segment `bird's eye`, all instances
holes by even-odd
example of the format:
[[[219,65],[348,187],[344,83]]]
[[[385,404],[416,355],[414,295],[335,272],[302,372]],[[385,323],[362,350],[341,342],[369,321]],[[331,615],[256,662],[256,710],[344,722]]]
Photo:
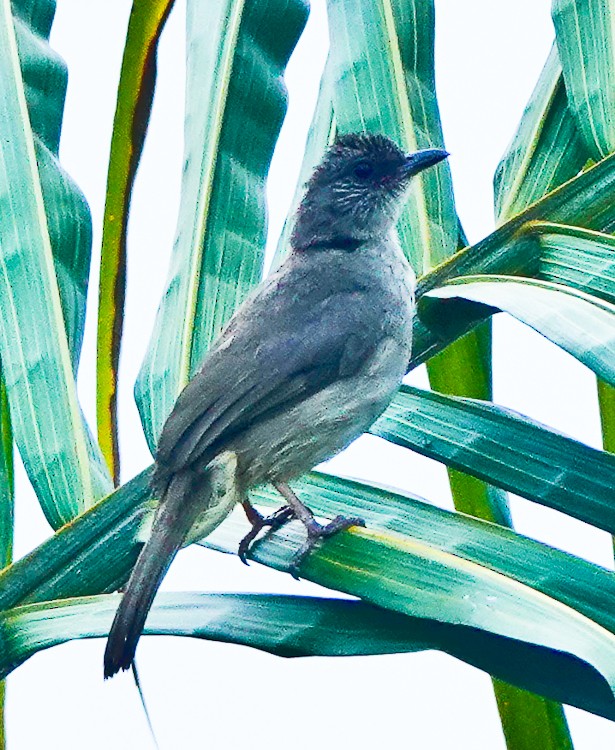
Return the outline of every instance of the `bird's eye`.
[[[372,165],[367,161],[361,161],[354,166],[353,172],[356,177],[362,180],[364,180],[368,178],[372,175],[374,170]]]

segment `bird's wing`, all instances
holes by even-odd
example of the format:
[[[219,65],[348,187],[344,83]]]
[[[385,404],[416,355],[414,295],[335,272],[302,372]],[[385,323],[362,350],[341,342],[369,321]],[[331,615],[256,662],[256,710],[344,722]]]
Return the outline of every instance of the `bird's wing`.
[[[206,463],[224,447],[233,436],[255,424],[293,406],[338,380],[352,376],[375,348],[381,324],[377,310],[370,309],[361,290],[337,293],[309,306],[295,305],[293,316],[273,302],[260,318],[247,315],[236,320],[229,335],[222,337],[221,342],[206,358],[200,370],[183,391],[164,427],[158,446],[157,461],[164,475],[198,463]]]

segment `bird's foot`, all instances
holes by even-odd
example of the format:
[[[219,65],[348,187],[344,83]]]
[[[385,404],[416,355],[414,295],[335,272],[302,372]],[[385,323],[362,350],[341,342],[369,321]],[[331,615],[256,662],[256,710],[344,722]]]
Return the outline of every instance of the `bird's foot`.
[[[266,529],[268,534],[280,528],[294,518],[294,511],[288,506],[284,506],[269,516],[264,516],[260,513],[249,503],[244,503],[244,509],[249,521],[252,525],[251,529],[239,543],[238,552],[238,556],[244,564],[249,565],[247,557],[253,543],[261,531]]]
[[[340,531],[356,526],[364,527],[365,523],[363,519],[356,517],[346,517],[340,515],[327,524],[323,525],[316,521],[314,517],[301,519],[306,529],[307,535],[306,541],[294,556],[289,567],[289,573],[297,580],[299,580],[299,570],[304,560],[323,539],[327,539]]]

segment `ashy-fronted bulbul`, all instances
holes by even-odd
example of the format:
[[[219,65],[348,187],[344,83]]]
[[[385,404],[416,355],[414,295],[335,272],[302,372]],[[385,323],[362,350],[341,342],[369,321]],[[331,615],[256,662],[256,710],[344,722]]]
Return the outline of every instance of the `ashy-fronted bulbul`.
[[[410,355],[414,297],[414,275],[398,243],[394,227],[412,177],[448,156],[442,149],[428,149],[407,155],[383,135],[351,134],[337,139],[313,174],[296,215],[289,254],[278,270],[267,278],[239,308],[204,359],[202,366],[180,395],[163,428],[156,454],[154,485],[161,498],[151,535],[143,548],[133,570],[110,631],[104,658],[105,678],[131,666],[146,617],[164,575],[203,506],[202,498],[208,463],[228,450],[236,457],[236,489],[255,528],[240,549],[243,557],[256,533],[266,523],[247,502],[247,492],[253,486],[269,482],[278,489],[289,505],[272,523],[298,518],[306,526],[307,540],[296,561],[296,568],[316,540],[360,520],[339,518],[322,527],[291,490],[287,483],[342,450],[370,426],[387,406],[405,374]]]

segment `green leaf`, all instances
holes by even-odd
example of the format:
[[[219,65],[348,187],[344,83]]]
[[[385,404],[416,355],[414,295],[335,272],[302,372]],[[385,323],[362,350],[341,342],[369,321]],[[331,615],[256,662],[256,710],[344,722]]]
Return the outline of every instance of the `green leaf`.
[[[81,344],[90,243],[89,213],[82,198],[59,167],[53,149],[57,149],[66,72],[63,64],[44,42],[52,16],[53,5],[24,13],[29,25],[19,18],[20,4],[16,4],[16,21],[12,18],[8,1],[0,5],[0,128],[3,134],[0,146],[0,351],[9,399],[14,435],[27,471],[49,522],[56,527],[64,524],[109,489],[109,480],[78,406],[73,372]],[[35,113],[30,120],[27,95],[31,100],[30,110]]]
[[[432,0],[375,0],[369,3],[358,0],[328,0],[331,74],[333,78],[333,104],[337,128],[340,133],[363,131],[385,133],[409,152],[428,147],[443,147],[443,138],[435,91],[434,68],[434,9]],[[401,244],[416,272],[421,274],[453,253],[457,247],[458,223],[454,207],[450,167],[444,162],[415,178],[414,185],[398,225]]]
[[[615,593],[615,577],[612,573],[580,559],[526,538],[506,528],[432,506],[413,496],[343,478],[313,472],[292,485],[318,515],[332,518],[339,514],[364,518],[369,527],[400,533],[514,579],[572,607],[615,633],[615,618],[612,612],[611,598]],[[235,551],[234,542],[246,528],[242,518],[231,517],[203,544],[224,551]],[[277,507],[281,501],[273,489],[260,488],[250,495],[258,507]],[[282,555],[277,561],[282,564]]]
[[[545,699],[540,696],[523,692],[521,697],[519,689],[500,680],[494,680],[497,704],[507,747],[522,750],[534,750],[539,747],[543,750],[574,750],[566,718],[561,705]],[[524,713],[520,716],[517,712],[520,698],[523,700]]]
[[[615,629],[611,603],[615,592],[614,575],[583,561],[520,536],[504,528],[438,509],[406,496],[325,475],[314,474],[295,485],[317,513],[332,517],[339,512],[363,515],[373,531],[341,534],[313,554],[305,569],[307,577],[324,585],[377,599],[378,603],[418,615],[452,621],[456,607],[472,600],[478,605],[474,616],[472,607],[454,622],[466,622],[500,635],[514,631],[513,638],[568,651],[568,636],[578,644],[577,656],[592,663],[586,648],[594,644],[602,672],[609,671],[610,637],[601,628]],[[147,471],[114,493],[0,575],[0,609],[10,609],[18,604],[112,590],[125,579],[138,553],[139,531],[149,494],[149,477]],[[258,546],[255,557],[275,567],[285,568],[302,539],[291,527]],[[208,538],[207,545],[235,552],[238,539],[247,531],[246,520],[232,516]],[[576,663],[565,657],[561,666],[558,685],[572,680]],[[490,595],[502,596],[502,608],[494,608],[494,621],[490,623],[491,608],[477,603]],[[261,504],[271,504],[273,492],[262,490],[253,496]],[[483,648],[472,649],[459,658],[480,659]],[[437,613],[430,608],[442,584]],[[390,529],[412,534],[408,537],[390,536]],[[378,593],[382,576],[385,580],[386,593]],[[441,603],[446,603],[446,616],[439,617]],[[548,643],[551,630],[558,644]],[[467,648],[467,639],[463,635],[461,648]],[[368,580],[375,590],[370,595]]]
[[[13,553],[14,521],[14,486],[13,463],[13,445],[12,434],[6,388],[0,376],[0,570],[11,564]],[[6,682],[0,679],[0,748],[5,748]]]
[[[430,385],[434,390],[444,394],[469,397],[484,400],[490,400],[492,396],[491,375],[491,342],[492,334],[490,320],[486,322],[450,345],[442,352],[429,360],[427,367]],[[455,508],[460,511],[491,522],[512,526],[507,497],[505,492],[455,468],[447,464],[448,475]]]
[[[491,312],[504,311],[522,321],[571,354],[611,385],[615,384],[615,306],[599,299],[565,286],[539,280],[490,275],[453,279],[448,285],[431,291],[423,297],[419,306],[419,312],[430,325],[450,331],[467,326],[465,321],[474,322],[477,313],[475,305],[467,306],[467,301],[480,304],[483,315],[487,307]]]
[[[570,104],[586,146],[595,160],[601,159],[615,149],[615,90],[614,86],[615,44],[615,7],[610,0],[554,0],[552,10],[558,48]]]
[[[528,222],[542,221],[581,226],[601,232],[608,232],[615,227],[615,155],[605,159],[559,188],[555,190],[503,225],[493,233],[475,245],[459,252],[419,280],[417,287],[417,298],[457,277],[478,274],[515,274],[532,277],[538,273],[540,249],[537,243],[521,231]],[[415,322],[413,355],[409,366],[410,370],[442,350],[463,332],[458,331],[436,336],[417,318]],[[483,319],[485,315],[477,317],[475,324]]]
[[[566,285],[611,303],[615,303],[615,240],[613,236],[576,227],[544,222],[529,223],[524,231],[536,240],[540,251],[538,271],[538,278],[560,284]]]
[[[292,484],[318,515],[331,518],[339,514],[362,516],[371,527],[410,535],[426,543],[515,579],[574,608],[615,633],[612,599],[615,595],[615,575],[587,562],[519,535],[505,528],[435,507],[413,497],[349,480],[314,472]],[[0,610],[26,603],[93,594],[117,589],[126,578],[138,554],[144,517],[149,511],[150,474],[148,470],[126,484],[64,528],[0,575]],[[240,514],[232,516],[206,541],[206,545],[236,552],[234,544],[246,530],[246,523]],[[261,507],[277,507],[281,497],[271,488],[262,487],[252,493],[252,500]]]
[[[497,168],[494,181],[495,207],[498,223],[508,220],[551,191],[579,173],[590,158],[579,132],[574,118],[570,111],[557,50],[554,45],[531,97],[513,139]]]
[[[109,161],[104,216],[100,271],[96,369],[97,375],[97,429],[99,444],[117,486],[120,472],[117,415],[117,382],[122,331],[126,280],[126,236],[132,190],[147,130],[153,97],[156,77],[156,58],[158,41],[172,7],[173,0],[134,0],[129,22],[118,89]]]
[[[601,414],[603,441],[604,450],[615,453],[615,389],[611,386],[599,380],[598,383],[598,391]]]
[[[333,81],[331,73],[331,58],[328,57],[321,79],[318,96],[309,130],[297,184],[290,208],[277,244],[275,253],[271,265],[272,270],[277,268],[288,251],[294,218],[297,209],[305,192],[305,185],[315,168],[320,162],[327,148],[334,141],[336,129],[332,98],[333,92]]]
[[[311,656],[343,656],[410,652],[430,647],[434,640],[426,622],[409,618],[356,601],[324,598],[260,594],[161,593],[157,597],[144,629],[145,634],[177,634],[246,645],[286,657]],[[103,595],[19,607],[2,613],[0,621],[5,637],[0,648],[0,674],[6,674],[38,651],[70,640],[106,636],[120,597],[113,595]]]
[[[536,668],[523,671],[523,679],[535,689],[557,684],[560,695],[574,705],[589,706],[611,718],[615,717],[612,699],[600,676],[558,653],[547,649],[538,649],[459,626],[443,624],[433,620],[409,617],[356,601],[325,598],[255,594],[188,594],[164,593],[158,595],[144,631],[150,634],[176,634],[250,646],[284,657],[365,655],[409,652],[437,648],[484,668],[488,665],[503,675],[519,679],[519,664],[533,664]],[[101,637],[107,634],[117,603],[117,596],[99,596],[18,608],[2,614],[1,624],[5,637],[0,648],[0,671],[8,672],[38,651],[73,639]],[[563,663],[573,678],[561,680]],[[509,696],[512,688],[506,686]]]
[[[282,76],[289,56],[306,21],[307,10],[302,0],[269,0],[253,3],[237,0],[189,0],[187,8],[187,78],[184,176],[176,237],[168,286],[158,313],[148,352],[137,382],[136,396],[146,436],[152,451],[165,420],[183,386],[199,364],[207,348],[261,275],[265,240],[265,178],[286,107],[286,96]]]
[[[615,534],[615,508],[613,504],[613,477],[615,473],[615,456],[586,446],[510,410],[480,401],[446,396],[403,385],[392,403],[369,431],[373,434],[432,458],[524,497],[572,516]]]
[[[513,580],[412,538],[355,527],[351,532],[341,532],[326,543],[302,565],[302,575],[309,580],[359,597],[374,604],[416,617],[435,619],[443,623],[467,626],[542,648],[558,650],[595,668],[614,690],[615,637],[575,611]],[[259,546],[254,556],[259,561],[285,570],[291,552],[302,542],[298,533],[292,544],[275,534]],[[554,700],[568,700],[558,687],[572,676],[562,670],[554,684],[541,686],[541,691]],[[534,671],[535,664],[524,662],[524,672]],[[221,526],[212,536],[219,539],[224,531]],[[586,705],[587,710],[600,711],[599,705]],[[233,537],[231,548],[238,541]],[[524,680],[521,687],[530,687]],[[489,671],[497,671],[489,664]]]
[[[11,425],[6,388],[3,382],[0,378],[0,570],[12,563],[14,520],[14,482],[13,459],[13,445]]]

